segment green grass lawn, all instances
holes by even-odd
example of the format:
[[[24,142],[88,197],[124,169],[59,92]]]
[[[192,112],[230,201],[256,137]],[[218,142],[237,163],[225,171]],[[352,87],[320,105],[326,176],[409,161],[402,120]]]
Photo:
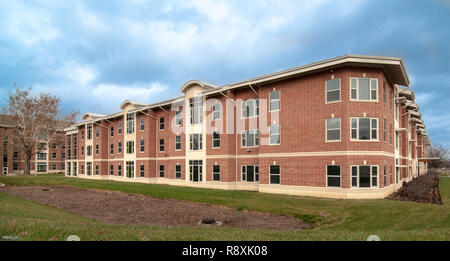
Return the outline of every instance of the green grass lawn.
[[[170,198],[228,206],[241,210],[246,209],[295,216],[301,219],[315,224],[315,229],[298,231],[249,230],[225,227],[219,228],[189,227],[166,227],[134,225],[115,225],[105,224],[71,213],[14,196],[0,193],[0,236],[18,236],[24,240],[65,240],[69,235],[76,234],[84,240],[365,240],[368,235],[376,234],[383,240],[450,240],[450,178],[440,178],[440,190],[444,205],[436,205],[378,199],[374,200],[352,200],[326,199],[236,191],[230,191],[132,183],[78,179],[65,177],[61,175],[40,175],[34,176],[0,177],[0,183],[19,186],[40,185],[60,185],[111,190],[148,195],[154,197]]]

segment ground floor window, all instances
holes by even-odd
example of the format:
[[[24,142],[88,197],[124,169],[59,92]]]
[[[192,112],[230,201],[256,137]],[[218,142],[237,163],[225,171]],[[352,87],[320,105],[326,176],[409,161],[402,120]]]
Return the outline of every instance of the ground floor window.
[[[114,175],[114,165],[110,165],[110,175]]]
[[[341,166],[331,165],[332,166],[327,166],[327,186],[330,187],[341,187]]]
[[[18,170],[19,168],[18,169],[18,165],[19,164],[15,163],[13,165],[13,170]]]
[[[202,181],[202,173],[203,161],[201,160],[191,160],[189,161],[190,173],[190,181],[197,182]]]
[[[99,167],[96,163],[95,168],[95,175],[99,175]]]
[[[57,168],[57,166],[54,162],[52,165],[52,170],[56,170]]]
[[[164,165],[160,165],[159,170],[159,175],[160,177],[164,177]]]
[[[270,171],[269,176],[270,174],[270,184],[279,184],[281,183],[281,179],[280,174],[281,176],[280,167],[279,165],[271,165],[269,171]]]
[[[67,165],[67,175],[70,176],[71,174],[71,162],[68,162]],[[38,167],[39,167],[39,163],[38,162]],[[38,173],[39,171],[39,170],[38,168]]]
[[[81,174],[84,174],[84,165],[81,165]]]
[[[175,170],[175,175],[176,179],[181,179],[181,165],[176,165]]]
[[[129,178],[134,178],[134,161],[127,161],[126,164],[126,177]]]
[[[242,181],[253,182],[258,182],[259,180],[259,166],[255,165],[244,165],[241,167]]]
[[[73,176],[77,176],[77,162],[74,162],[73,165]],[[56,164],[54,164],[55,166],[56,168]]]
[[[144,177],[144,166],[142,163],[140,166],[140,177]]]
[[[122,176],[122,166],[120,164],[117,166],[117,170],[118,176]]]
[[[213,168],[213,181],[220,181],[220,166],[218,165],[214,165]]]
[[[385,163],[384,167],[383,176],[383,181],[384,187],[387,186],[387,168]]]
[[[378,166],[365,165],[362,165],[358,166],[351,166],[352,179],[351,183],[352,187],[358,187],[362,188],[367,187],[377,187],[378,185]]]
[[[88,176],[92,175],[92,164],[91,162],[87,162],[86,165],[87,174]]]

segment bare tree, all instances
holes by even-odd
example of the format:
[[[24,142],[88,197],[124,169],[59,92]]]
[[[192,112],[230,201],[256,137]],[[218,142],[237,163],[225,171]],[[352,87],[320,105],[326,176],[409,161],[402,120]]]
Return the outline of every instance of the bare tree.
[[[60,143],[64,140],[64,129],[74,123],[78,114],[76,110],[64,116],[60,108],[61,98],[49,94],[41,93],[37,96],[31,96],[31,88],[23,88],[14,84],[14,91],[8,95],[6,105],[2,108],[3,112],[9,116],[14,129],[11,139],[15,147],[20,150],[25,154],[25,174],[30,174],[31,160],[34,154],[41,152],[43,148],[38,144],[45,143],[50,144],[51,142]]]
[[[438,144],[434,144],[428,148],[427,157],[435,159],[429,162],[430,166],[430,167],[434,169],[436,173],[436,169],[440,167],[446,162],[448,162],[449,150],[445,148]]]

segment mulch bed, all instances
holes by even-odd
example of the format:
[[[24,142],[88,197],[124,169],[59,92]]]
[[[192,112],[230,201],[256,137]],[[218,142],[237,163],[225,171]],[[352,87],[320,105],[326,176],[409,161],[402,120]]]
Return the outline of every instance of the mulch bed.
[[[294,217],[249,211],[240,211],[231,208],[206,204],[189,202],[180,200],[156,198],[138,194],[132,194],[114,191],[78,188],[63,186],[28,186],[26,187],[9,187],[1,188],[0,192],[11,194],[88,217],[104,223],[115,224],[173,226],[226,226],[250,229],[298,230],[312,228],[312,225]]]
[[[408,183],[404,183],[402,187],[397,192],[393,193],[386,198],[388,199],[406,201],[411,201],[420,203],[443,204],[439,190],[439,179],[436,173],[431,171],[426,174],[418,177]]]

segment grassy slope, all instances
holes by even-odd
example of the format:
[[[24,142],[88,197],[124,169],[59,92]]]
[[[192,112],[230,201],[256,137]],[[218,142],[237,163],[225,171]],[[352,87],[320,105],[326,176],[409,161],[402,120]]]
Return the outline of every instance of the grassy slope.
[[[167,186],[78,179],[52,175],[43,175],[35,177],[0,177],[0,183],[11,185],[67,185],[88,188],[104,189],[143,194],[155,197],[164,197],[229,206],[239,209],[245,209],[297,216],[304,220],[317,223],[314,230],[287,232],[222,228],[161,227],[149,226],[132,226],[103,224],[77,215],[12,196],[0,193],[0,235],[18,235],[24,239],[37,240],[63,240],[70,234],[80,235],[83,240],[250,240],[365,240],[369,234],[377,234],[384,240],[450,240],[450,178],[440,178],[440,185],[444,206],[385,200],[344,200],[324,199],[235,191],[229,191]]]

